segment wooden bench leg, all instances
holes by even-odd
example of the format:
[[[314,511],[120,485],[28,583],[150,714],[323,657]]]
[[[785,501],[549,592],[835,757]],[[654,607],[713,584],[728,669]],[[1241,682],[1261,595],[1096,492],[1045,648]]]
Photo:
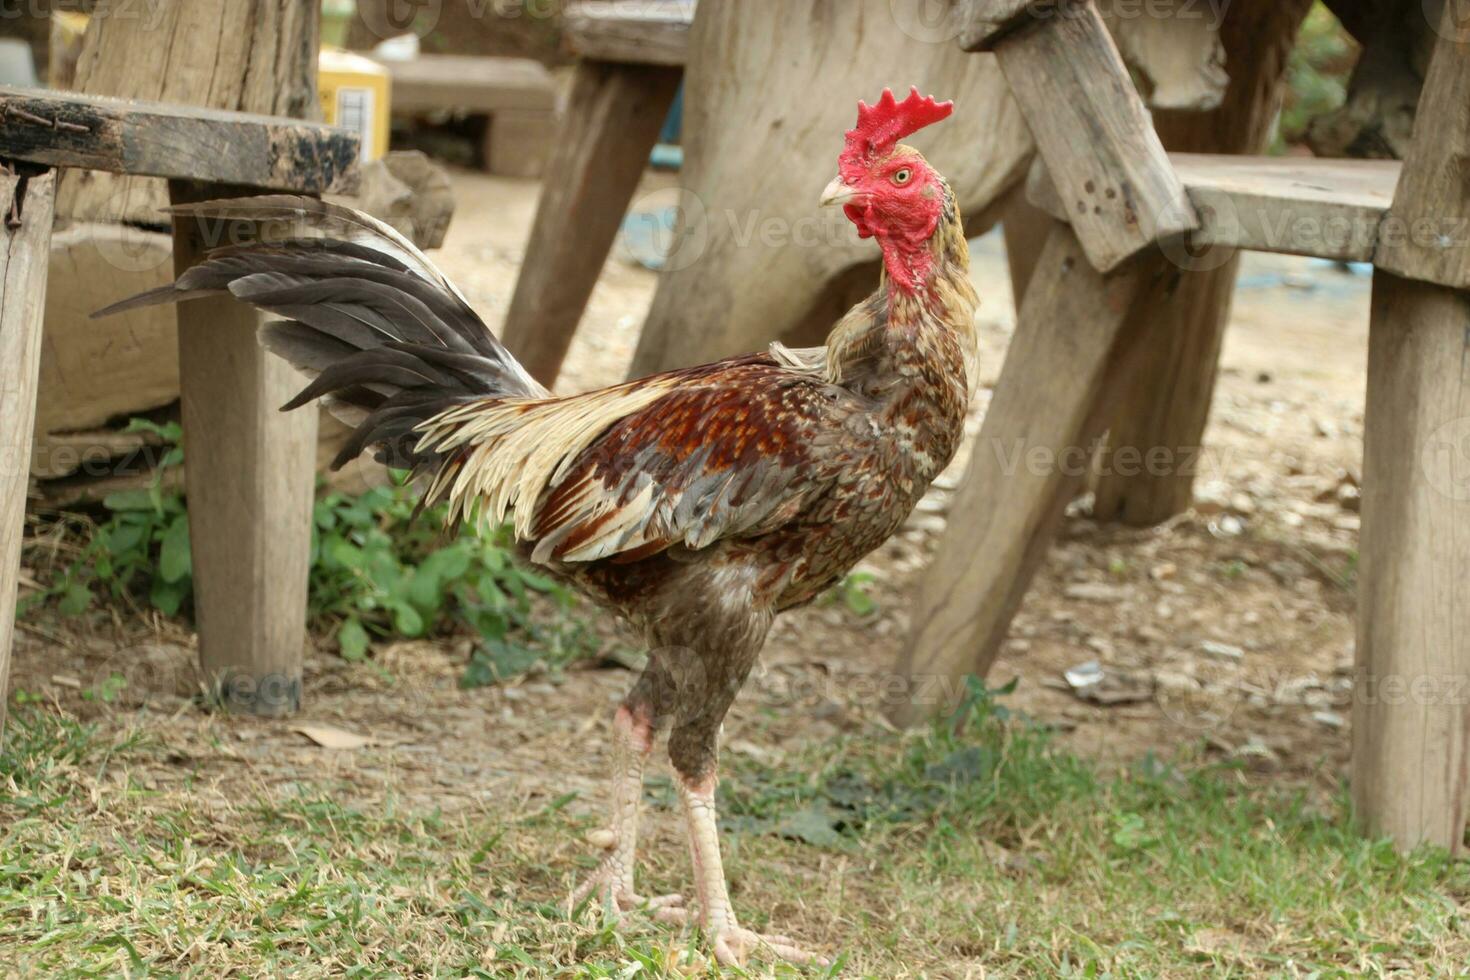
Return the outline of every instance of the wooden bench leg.
[[[1093,516],[1100,521],[1115,521],[1134,526],[1149,526],[1161,523],[1191,507],[1203,436],[1213,395],[1224,333],[1229,317],[1239,258],[1234,254],[1219,268],[1189,272],[1179,293],[1157,315],[1168,322],[1163,342],[1150,351],[1137,379],[1124,381],[1128,390],[1110,424],[1108,446],[1097,484]],[[1156,461],[1140,466],[1135,460]]]
[[[0,738],[3,732],[8,702],[8,681],[32,439],[55,192],[54,171],[25,179],[0,173],[0,421],[0,535]],[[19,197],[20,225],[12,229],[6,219]]]
[[[178,307],[182,418],[185,438],[185,470],[201,667],[210,691],[229,710],[265,715],[293,713],[300,705],[315,464],[317,416],[312,410],[283,413],[278,410],[305,382],[286,362],[267,353],[256,340],[258,314],[229,297],[215,297],[184,302]],[[197,263],[208,248],[227,243],[219,222],[187,218],[174,222],[174,257],[176,274]],[[243,189],[170,181],[170,201],[182,203],[251,193]]]
[[[1406,849],[1426,842],[1461,854],[1470,806],[1470,545],[1470,294],[1400,278],[1378,269],[1373,284],[1365,433],[1358,621],[1351,785],[1356,812],[1368,834],[1389,836]]]
[[[544,178],[540,201],[518,281],[502,332],[503,341],[535,378],[549,385],[554,381],[676,91],[683,70],[673,67],[629,65],[584,61],[577,65],[563,125]]]
[[[1131,314],[1169,277],[1159,256],[1147,254],[1104,277],[1088,264],[1073,231],[1055,223],[1030,279],[1014,337],[938,551],[916,592],[913,624],[896,669],[907,680],[906,699],[889,707],[896,723],[917,723],[953,703],[965,674],[985,675],[1066,508],[1090,470],[1092,444],[1115,400],[1102,396],[1108,380],[1128,372],[1142,344],[1147,318]]]

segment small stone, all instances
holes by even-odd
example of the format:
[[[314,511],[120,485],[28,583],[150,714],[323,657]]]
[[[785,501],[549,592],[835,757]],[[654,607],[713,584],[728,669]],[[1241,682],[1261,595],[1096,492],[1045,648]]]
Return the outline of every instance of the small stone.
[[[1230,489],[1223,481],[1211,480],[1196,487],[1193,504],[1195,511],[1203,515],[1211,515],[1220,513],[1228,507],[1230,500]]]
[[[1346,724],[1346,720],[1342,715],[1337,712],[1329,710],[1317,710],[1312,713],[1312,718],[1320,724],[1333,729],[1340,729],[1344,728]]]
[[[1151,578],[1156,581],[1160,581],[1171,578],[1178,572],[1176,563],[1166,561],[1158,564],[1151,568],[1149,573]]]
[[[1231,514],[1226,514],[1210,524],[1210,530],[1218,537],[1237,537],[1244,531],[1244,524],[1239,518]]]
[[[1241,647],[1213,640],[1205,640],[1200,643],[1200,649],[1206,654],[1217,659],[1235,662],[1241,661],[1244,656],[1244,651]]]
[[[603,850],[611,850],[617,842],[616,834],[610,829],[604,828],[599,828],[588,832],[586,839],[591,846]]]
[[[1109,603],[1120,602],[1129,595],[1129,590],[1125,587],[1103,583],[1077,583],[1067,586],[1064,590],[1065,597],[1070,599]]]

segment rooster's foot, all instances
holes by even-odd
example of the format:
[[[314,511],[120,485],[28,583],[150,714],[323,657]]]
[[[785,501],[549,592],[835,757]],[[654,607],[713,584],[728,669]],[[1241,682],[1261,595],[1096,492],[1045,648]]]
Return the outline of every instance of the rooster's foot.
[[[825,966],[827,961],[821,956],[798,947],[793,940],[785,936],[761,934],[738,926],[731,926],[719,932],[714,940],[713,949],[717,962],[724,966],[744,966],[752,953],[772,953],[784,960],[798,964],[812,963]]]
[[[568,910],[574,910],[590,896],[595,896],[604,910],[615,913],[644,909],[654,912],[656,917],[663,921],[684,921],[685,915],[683,896],[678,894],[644,897],[635,892],[627,874],[618,862],[608,858],[602,862],[592,876],[575,889],[568,898]]]

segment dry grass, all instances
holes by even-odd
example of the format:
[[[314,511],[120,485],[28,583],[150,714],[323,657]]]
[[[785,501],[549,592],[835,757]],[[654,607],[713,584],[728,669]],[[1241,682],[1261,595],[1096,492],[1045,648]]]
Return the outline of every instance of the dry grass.
[[[836,955],[842,976],[1241,976],[1452,975],[1470,961],[1470,869],[1431,852],[1407,858],[1353,836],[1339,807],[1315,808],[1301,796],[1251,785],[1237,769],[1144,762],[1112,773],[1057,749],[1045,733],[994,717],[984,707],[962,735],[896,736],[876,729],[839,737],[822,750],[768,764],[737,753],[723,791],[735,904],[754,927],[775,926]],[[11,973],[57,975],[279,975],[686,976],[708,970],[695,936],[633,914],[613,929],[594,908],[571,920],[558,903],[572,879],[592,865],[582,837],[596,822],[574,796],[501,798],[436,813],[390,797],[368,806],[345,802],[330,778],[273,783],[234,779],[237,794],[220,793],[193,752],[142,731],[83,725],[54,707],[22,709],[0,765],[0,960]],[[677,850],[656,831],[643,872],[659,889],[688,887],[688,872]],[[649,793],[654,825],[669,823],[667,785],[654,780]],[[169,766],[187,774],[171,785],[157,778]],[[752,976],[787,970],[755,963]]]

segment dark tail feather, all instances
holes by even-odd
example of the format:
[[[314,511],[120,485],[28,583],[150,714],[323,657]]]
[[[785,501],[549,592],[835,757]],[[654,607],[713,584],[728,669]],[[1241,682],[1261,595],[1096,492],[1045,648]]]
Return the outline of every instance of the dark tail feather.
[[[531,378],[473,311],[463,296],[419,250],[388,225],[350,209],[309,198],[273,195],[173,207],[174,214],[252,223],[261,240],[218,248],[171,285],[127,298],[92,315],[104,316],[135,308],[225,293],[282,318],[261,327],[261,342],[314,380],[282,409],[290,410],[317,399],[356,430],[333,463],[335,469],[370,448],[381,463],[422,473],[437,470],[443,459],[418,449],[420,424],[465,401],[546,397],[547,390]],[[290,237],[264,238],[284,224]]]

